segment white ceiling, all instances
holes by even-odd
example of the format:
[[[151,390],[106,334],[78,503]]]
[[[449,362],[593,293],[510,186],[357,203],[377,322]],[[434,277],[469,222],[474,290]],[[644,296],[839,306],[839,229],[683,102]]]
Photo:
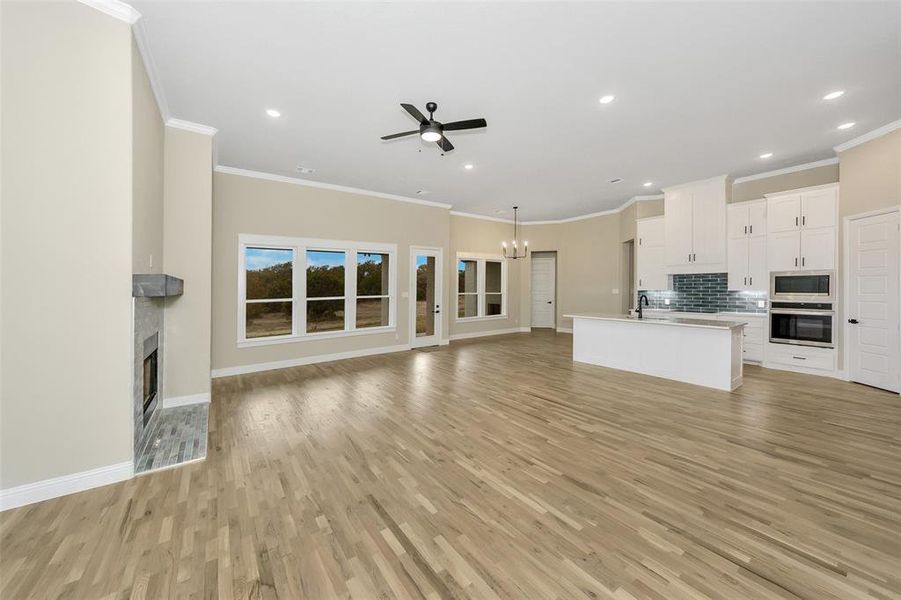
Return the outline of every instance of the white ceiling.
[[[422,188],[431,192],[418,198],[453,204],[454,210],[509,218],[516,203],[524,220],[557,219],[615,208],[633,195],[656,193],[661,187],[726,173],[740,176],[835,156],[832,147],[901,117],[901,2],[608,3],[420,3],[136,2],[171,116],[218,128],[218,164],[295,177],[298,164],[315,169],[306,179],[412,197]],[[380,136],[417,127],[398,104],[407,101],[421,108],[431,99],[439,103],[438,121],[485,117],[488,129],[448,135],[457,150],[442,157],[437,147],[413,137],[382,143]],[[848,93],[829,103],[821,96],[838,88]],[[599,96],[615,93],[615,102],[601,106]],[[851,130],[838,131],[835,126],[847,121],[857,122]],[[281,110],[281,119],[267,117],[266,108]],[[769,150],[775,155],[767,161],[757,156]]]

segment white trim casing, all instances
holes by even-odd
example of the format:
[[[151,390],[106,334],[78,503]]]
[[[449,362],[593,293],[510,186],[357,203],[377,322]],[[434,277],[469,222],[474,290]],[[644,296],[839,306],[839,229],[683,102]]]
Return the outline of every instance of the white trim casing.
[[[164,398],[162,402],[162,408],[164,409],[199,404],[208,404],[211,400],[211,394],[208,392],[204,393],[167,398]]]
[[[499,255],[480,253],[457,252],[453,270],[455,283],[454,287],[455,292],[452,304],[454,319],[457,323],[476,322],[491,320],[501,320],[509,318],[507,310],[508,300],[508,268],[507,261],[503,256]],[[465,317],[459,317],[458,312],[459,297],[461,293],[459,289],[459,277],[458,264],[461,260],[466,261],[475,261],[477,265],[476,273],[477,283],[475,295],[477,296],[477,316]],[[487,273],[486,262],[495,262],[501,265],[501,293],[502,298],[501,313],[497,315],[486,315],[487,293],[486,287]],[[472,291],[464,294],[473,295]],[[498,293],[492,291],[492,296]]]
[[[128,461],[40,481],[11,488],[0,491],[0,511],[6,510],[115,483],[132,478],[133,474],[133,461]]]
[[[445,304],[443,271],[444,249],[440,247],[431,247],[410,245],[409,264],[410,273],[409,290],[410,344],[411,348],[426,347],[430,344],[431,340],[427,338],[423,341],[416,336],[417,287],[416,272],[416,255],[432,256],[435,260],[435,271],[436,304],[440,307]],[[437,345],[446,345],[449,341],[444,337],[444,312],[439,312],[439,317],[435,322],[435,333],[433,337],[437,340]],[[449,307],[445,305],[443,311],[447,311]]]
[[[174,118],[168,118],[165,123],[166,127],[171,127],[213,137],[218,133],[218,129],[210,126]]]
[[[556,327],[556,331],[557,333],[561,333],[572,334],[573,332],[573,328]]]
[[[832,165],[838,164],[840,160],[836,157],[822,160],[793,166],[761,173],[751,175],[737,178],[733,180],[733,185],[756,180],[769,178],[780,175],[812,169]]]
[[[858,137],[838,145],[833,148],[836,153],[840,153],[854,147],[883,136],[901,128],[901,119],[898,119],[872,131],[866,133]]]
[[[330,354],[319,355],[269,362],[212,369],[211,378],[219,378],[287,368],[334,361],[411,350],[409,343],[398,345],[363,349]]]
[[[122,21],[130,25],[134,25],[141,17],[141,13],[128,4],[117,0],[77,0],[81,3]]]
[[[363,189],[326,183],[322,182],[291,177],[226,166],[216,165],[213,171],[225,174],[235,175],[291,184],[369,196],[439,208],[450,209],[450,204],[441,203]]]

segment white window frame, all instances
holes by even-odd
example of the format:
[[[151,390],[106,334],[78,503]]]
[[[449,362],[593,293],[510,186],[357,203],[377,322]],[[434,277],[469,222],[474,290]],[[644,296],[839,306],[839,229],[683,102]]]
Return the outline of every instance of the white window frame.
[[[507,303],[508,299],[507,288],[507,261],[504,257],[499,255],[462,252],[458,252],[454,264],[455,294],[453,308],[455,321],[462,322],[497,320],[507,319]],[[462,260],[476,261],[477,265],[477,285],[478,305],[477,316],[465,317],[459,317],[459,297],[461,293],[459,283],[459,262]],[[489,261],[501,263],[501,281],[502,309],[500,315],[486,315],[486,278],[487,272],[485,263]]]
[[[241,348],[333,338],[396,332],[397,291],[397,245],[393,244],[250,234],[238,234],[237,347]],[[248,247],[292,250],[294,254],[292,281],[293,299],[262,300],[264,302],[292,301],[292,334],[286,335],[251,338],[246,338],[246,284],[245,261],[246,251]],[[320,251],[343,251],[345,255],[345,287],[344,291],[345,321],[344,330],[310,333],[306,333],[306,282],[307,250]],[[386,253],[389,257],[388,277],[389,322],[387,326],[356,328],[356,307],[357,253]],[[252,304],[261,300],[249,300]]]
[[[388,299],[389,303],[389,320],[393,304],[393,300],[390,291],[393,280],[390,274],[395,267],[393,264],[395,257],[382,250],[378,250],[361,248],[356,251],[354,259],[354,281],[353,285],[355,295],[353,299],[354,321],[355,330],[360,331],[366,331],[381,328],[385,326],[375,327],[367,327],[357,328],[356,323],[356,309],[358,301],[362,299]],[[360,254],[373,254],[388,255],[389,267],[389,293],[376,295],[359,295],[358,291],[356,288],[358,276],[357,270],[359,263],[358,259]]]

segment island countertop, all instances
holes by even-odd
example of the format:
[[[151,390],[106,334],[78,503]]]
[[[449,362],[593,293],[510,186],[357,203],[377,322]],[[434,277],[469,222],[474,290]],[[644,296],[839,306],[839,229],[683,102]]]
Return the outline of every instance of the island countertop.
[[[564,318],[602,320],[607,321],[617,321],[644,324],[690,327],[714,329],[734,329],[746,325],[748,321],[724,321],[707,319],[652,317],[645,317],[641,319],[622,314],[606,313],[575,313],[573,314],[563,314]]]

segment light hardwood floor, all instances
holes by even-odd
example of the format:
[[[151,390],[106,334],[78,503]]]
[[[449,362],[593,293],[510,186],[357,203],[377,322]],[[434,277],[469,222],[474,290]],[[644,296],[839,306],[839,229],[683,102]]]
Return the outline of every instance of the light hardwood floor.
[[[901,598],[901,402],[897,395],[830,379],[748,367],[744,386],[732,394],[570,362],[570,335],[524,334],[459,342],[440,349],[378,356],[216,380],[214,387],[207,461],[1,514],[0,598],[42,598],[613,598],[818,599]]]

